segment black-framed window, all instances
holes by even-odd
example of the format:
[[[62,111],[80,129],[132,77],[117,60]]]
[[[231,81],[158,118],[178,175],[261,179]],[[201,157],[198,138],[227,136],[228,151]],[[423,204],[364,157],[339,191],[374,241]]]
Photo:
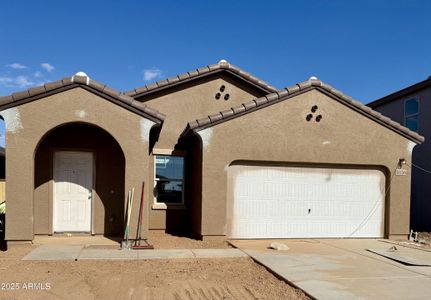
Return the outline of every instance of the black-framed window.
[[[155,155],[155,203],[178,204],[184,204],[184,157],[163,155]]]
[[[404,110],[404,125],[411,130],[417,132],[419,128],[419,99],[417,98],[412,98],[405,101]]]

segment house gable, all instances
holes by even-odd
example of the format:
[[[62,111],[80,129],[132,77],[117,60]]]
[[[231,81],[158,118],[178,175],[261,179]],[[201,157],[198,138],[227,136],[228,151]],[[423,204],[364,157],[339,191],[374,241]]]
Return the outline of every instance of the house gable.
[[[235,192],[239,195],[255,195],[252,188],[266,190],[268,180],[265,171],[251,183],[247,193],[245,189],[236,190],[232,184],[237,179],[230,177],[229,169],[233,165],[280,166],[333,169],[343,168],[352,169],[371,169],[383,171],[386,183],[392,182],[390,197],[389,220],[389,234],[397,234],[401,232],[408,232],[408,216],[410,173],[408,166],[403,167],[407,172],[407,176],[393,176],[401,158],[409,164],[415,142],[360,112],[325,90],[311,87],[302,89],[297,85],[297,90],[287,101],[275,101],[271,104],[259,104],[259,108],[251,109],[247,112],[241,113],[237,110],[228,112],[231,116],[225,113],[204,118],[196,122],[196,130],[189,129],[185,134],[184,146],[193,142],[196,148],[202,149],[202,207],[201,230],[203,235],[228,234],[224,225],[229,223],[230,215],[226,214],[232,202],[220,202],[220,195],[231,195]],[[312,179],[304,178],[303,183],[296,188],[307,190],[309,185],[314,183]],[[275,191],[289,197],[288,189],[280,186]],[[347,185],[341,185],[348,189],[356,187]],[[205,126],[206,118],[210,121]],[[331,175],[326,180],[331,181]],[[342,192],[337,195],[342,198]]]
[[[287,100],[311,90],[317,90],[344,105],[368,118],[416,143],[422,143],[425,139],[418,134],[399,124],[346,95],[330,86],[316,79],[311,79],[306,81],[254,100],[221,112],[190,122],[182,134],[185,135],[191,132],[196,132],[239,117],[275,104]]]
[[[264,95],[262,91],[257,90],[238,78],[222,72],[214,74],[179,85],[172,88],[148,95],[139,100],[155,109],[164,113],[166,117],[157,142],[154,148],[165,149],[174,149],[184,128],[190,120],[203,115],[208,115],[218,110],[224,110]]]
[[[76,75],[70,78],[69,77],[53,82],[47,83],[42,86],[34,87],[24,91],[14,93],[8,96],[0,97],[0,110],[4,110],[18,106],[69,90],[80,87],[105,99],[123,108],[135,113],[152,121],[159,125],[162,124],[165,116],[161,113],[151,108],[144,104],[134,100],[134,99],[115,90],[99,82],[92,80],[85,76],[78,76]]]
[[[236,66],[235,66],[224,60],[221,60],[220,62],[200,68],[163,80],[126,92],[127,95],[145,102],[146,96],[175,87],[195,81],[199,80],[206,77],[222,73],[227,74],[240,80],[251,88],[261,92],[263,94],[274,92],[277,90],[276,88]]]

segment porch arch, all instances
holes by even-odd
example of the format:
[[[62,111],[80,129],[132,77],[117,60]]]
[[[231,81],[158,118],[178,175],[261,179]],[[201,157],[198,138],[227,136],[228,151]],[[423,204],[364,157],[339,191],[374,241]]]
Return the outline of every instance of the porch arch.
[[[98,126],[84,122],[70,122],[58,126],[45,133],[39,141],[34,152],[34,234],[54,234],[53,221],[53,206],[54,196],[52,192],[54,184],[54,153],[58,151],[89,152],[93,153],[94,164],[93,171],[94,177],[92,189],[91,234],[102,234],[106,236],[120,235],[123,230],[124,215],[125,175],[125,155],[119,143],[110,133]]]

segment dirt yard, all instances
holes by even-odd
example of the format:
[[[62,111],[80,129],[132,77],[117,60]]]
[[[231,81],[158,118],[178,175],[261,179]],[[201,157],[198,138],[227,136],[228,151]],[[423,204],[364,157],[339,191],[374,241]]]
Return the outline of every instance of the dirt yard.
[[[407,240],[400,240],[390,241],[393,243],[404,246],[414,248],[420,249],[428,251],[431,251],[431,233],[427,232],[418,232],[418,242],[415,242]]]
[[[418,235],[418,240],[420,243],[430,246],[427,248],[431,248],[431,233],[429,232],[419,232]]]
[[[168,234],[160,230],[155,231],[149,231],[148,242],[150,243],[157,249],[190,249],[213,248],[211,249],[220,248],[232,248],[226,241],[204,241],[192,239],[188,237],[184,237],[176,236]]]
[[[196,299],[308,299],[302,292],[279,280],[265,269],[248,258],[224,259],[185,259],[134,261],[88,261],[44,262],[20,261],[22,257],[35,247],[28,245],[14,245],[6,252],[0,252],[0,299],[173,299],[178,300],[185,299],[189,300]]]

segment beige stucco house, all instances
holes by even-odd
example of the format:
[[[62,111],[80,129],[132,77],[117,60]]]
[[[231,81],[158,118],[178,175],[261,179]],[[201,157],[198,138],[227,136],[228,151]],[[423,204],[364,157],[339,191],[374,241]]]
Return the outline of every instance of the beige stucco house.
[[[136,237],[140,195],[145,184],[143,195],[145,202],[142,235],[147,236],[149,230],[164,230],[205,239],[220,238],[396,237],[407,237],[409,230],[410,171],[403,164],[410,161],[413,147],[425,140],[420,136],[314,78],[287,88],[279,90],[225,61],[214,64],[125,93],[118,92],[82,74],[0,98],[0,111],[6,123],[6,239],[10,241],[32,241],[34,236],[76,232],[98,235],[123,235],[126,197],[129,190],[135,187],[135,203],[132,210],[130,237]]]

